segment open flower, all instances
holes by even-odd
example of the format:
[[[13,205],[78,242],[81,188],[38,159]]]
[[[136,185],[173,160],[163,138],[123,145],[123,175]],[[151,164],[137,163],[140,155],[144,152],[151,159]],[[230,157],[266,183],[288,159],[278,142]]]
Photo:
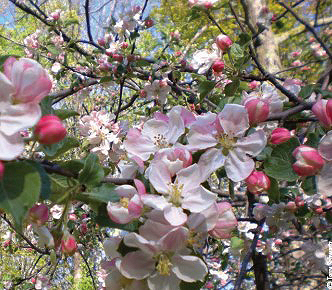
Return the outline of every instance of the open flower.
[[[211,117],[208,127],[205,122],[198,123],[191,126],[191,130],[188,135],[189,147],[192,150],[196,150],[210,148],[200,157],[199,164],[203,176],[206,178],[217,169],[224,165],[228,177],[236,182],[243,180],[248,177],[254,168],[255,164],[252,158],[258,155],[264,148],[267,142],[266,137],[263,131],[259,130],[245,137],[246,130],[249,128],[249,123],[248,114],[244,106],[233,104],[227,104],[224,108],[221,113],[214,117],[216,119],[211,124]]]
[[[207,267],[201,259],[195,256],[188,255],[185,246],[188,236],[188,230],[183,227],[178,227],[171,230],[167,233],[157,240],[150,240],[141,235],[135,233],[131,233],[124,237],[124,242],[127,246],[139,248],[139,250],[126,254],[123,258],[119,266],[121,274],[130,279],[134,279],[141,280],[147,278],[148,285],[150,290],[165,289],[179,289],[179,285],[181,281],[192,282],[199,280],[203,281],[204,278],[207,273]]]

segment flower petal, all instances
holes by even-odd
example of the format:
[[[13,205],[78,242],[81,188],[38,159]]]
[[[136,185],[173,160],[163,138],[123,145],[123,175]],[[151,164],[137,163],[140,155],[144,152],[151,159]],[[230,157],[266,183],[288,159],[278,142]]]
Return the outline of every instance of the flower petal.
[[[257,156],[265,147],[267,142],[267,139],[263,130],[259,130],[251,134],[246,137],[240,138],[235,145],[237,149],[242,151],[247,154],[253,157]]]
[[[183,212],[182,208],[170,205],[164,208],[164,216],[167,221],[173,226],[179,226],[184,224],[187,220],[187,215]]]
[[[0,130],[0,160],[4,160],[7,161],[12,160],[19,156],[24,150],[24,143],[20,133],[16,133],[12,135],[8,136],[2,133],[1,128]]]
[[[151,276],[147,279],[149,288],[151,290],[161,290],[159,289],[166,290],[180,290],[179,285],[181,281],[172,273],[171,272],[169,276],[165,275],[161,275],[157,272]]]
[[[175,255],[172,259],[173,266],[172,271],[175,273],[178,278],[186,282],[193,282],[198,280],[203,281],[203,280],[207,273],[207,267],[203,261],[200,258],[193,256],[188,255],[188,256]]]
[[[332,161],[332,131],[331,129],[321,140],[318,149],[323,158],[329,161]]]
[[[211,206],[215,201],[217,197],[216,194],[213,193],[201,186],[198,187],[189,191],[184,194],[182,203],[182,207],[191,211],[192,212],[199,212]]]
[[[241,151],[231,150],[226,158],[226,159],[224,167],[225,167],[226,173],[228,177],[229,178],[235,182],[241,181],[248,177],[254,168],[255,164],[253,160],[247,156]]]

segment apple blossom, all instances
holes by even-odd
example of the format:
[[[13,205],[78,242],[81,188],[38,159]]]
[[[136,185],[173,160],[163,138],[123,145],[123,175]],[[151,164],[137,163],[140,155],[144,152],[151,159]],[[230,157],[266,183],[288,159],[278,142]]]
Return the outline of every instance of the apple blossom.
[[[29,220],[34,223],[40,226],[44,224],[48,221],[49,217],[49,212],[48,207],[44,204],[35,204],[29,211]]]
[[[63,254],[71,256],[77,251],[77,244],[74,236],[70,234],[66,231],[63,236],[61,240],[61,250]]]
[[[248,136],[244,136],[246,131],[249,127],[249,119],[248,114],[244,106],[233,104],[226,104],[223,110],[218,115],[212,114],[207,114],[197,119],[191,126],[188,136],[188,148],[193,151],[203,149],[212,148],[203,153],[200,158],[204,158],[204,169],[202,172],[206,178],[217,169],[224,165],[228,177],[236,182],[243,180],[248,177],[254,168],[255,163],[251,158],[258,155],[264,148],[266,144],[266,136],[262,130],[258,130]]]
[[[319,153],[317,149],[304,145],[300,145],[302,146],[298,146],[292,153],[295,158],[296,158],[296,162],[292,165],[293,170],[300,176],[309,176],[317,174],[317,173],[324,165],[324,161],[322,157]]]
[[[268,190],[270,187],[270,180],[268,176],[262,171],[255,171],[255,170],[245,179],[248,191],[255,194],[259,194],[263,192]]]
[[[55,21],[59,20],[60,18],[61,10],[57,9],[57,10],[53,12],[50,14],[50,18]]]
[[[44,115],[38,122],[35,128],[34,133],[39,143],[48,145],[52,144],[57,143],[64,139],[67,133],[66,129],[63,125],[60,118],[54,115]]]
[[[327,127],[330,127],[332,124],[332,100],[328,100],[323,99],[319,100],[312,106],[312,111],[318,119],[320,122],[322,124]]]
[[[270,139],[270,142],[275,145],[278,144],[288,141],[291,137],[291,133],[288,129],[284,128],[277,128],[272,131]]]
[[[260,86],[260,82],[253,80],[255,81],[252,81],[248,84],[249,88],[253,90],[259,87]]]
[[[147,278],[148,285],[150,290],[165,289],[179,289],[179,285],[181,281],[192,282],[199,280],[203,281],[204,278],[207,273],[207,268],[201,259],[195,256],[189,255],[184,251],[186,242],[188,237],[188,230],[183,227],[177,227],[162,236],[158,240],[152,241],[147,239],[143,236],[135,233],[130,233],[124,237],[124,243],[128,246],[140,249],[129,253],[124,256],[119,264],[119,269],[122,275],[130,279],[134,279],[141,280]]]
[[[167,101],[167,96],[171,90],[171,87],[167,84],[167,80],[165,79],[161,80],[154,80],[152,83],[145,86],[144,89],[146,91],[147,97],[148,99],[152,99],[154,98],[162,105],[166,103]]]
[[[213,71],[217,73],[219,73],[223,71],[224,67],[224,62],[220,60],[218,60],[214,62],[212,66]]]
[[[262,99],[257,98],[255,99],[248,99],[250,100],[244,102],[244,105],[248,113],[249,120],[249,124],[251,125],[261,123],[259,122],[263,122],[268,118],[269,112],[269,106],[268,102]]]
[[[229,36],[222,34],[221,34],[216,38],[215,42],[220,50],[224,52],[225,51],[227,51],[232,45],[233,44],[232,41]]]

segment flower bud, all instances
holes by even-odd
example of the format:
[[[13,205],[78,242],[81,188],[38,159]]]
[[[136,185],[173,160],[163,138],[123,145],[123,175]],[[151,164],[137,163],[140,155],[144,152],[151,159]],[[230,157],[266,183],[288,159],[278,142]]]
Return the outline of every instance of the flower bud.
[[[106,44],[106,42],[105,38],[99,38],[97,41],[100,46],[105,46]]]
[[[29,211],[29,218],[31,222],[36,224],[39,226],[40,226],[44,224],[48,221],[49,216],[49,212],[48,207],[44,204],[35,204]]]
[[[264,100],[257,98],[255,98],[250,100],[245,103],[245,107],[248,113],[249,121],[250,125],[256,124],[262,122],[263,122],[268,118],[269,112],[269,104]]]
[[[296,159],[296,161],[292,166],[294,171],[300,176],[308,176],[315,175],[323,166],[325,162],[319,153],[316,149],[305,145],[301,145],[294,150],[292,154]]]
[[[60,16],[61,10],[56,10],[56,11],[51,13],[50,16],[51,18],[55,21],[59,20]]]
[[[153,20],[151,19],[146,19],[145,22],[145,26],[148,28],[152,27],[154,24]]]
[[[5,168],[4,163],[0,161],[0,181],[2,179],[4,174]]]
[[[224,67],[224,62],[220,60],[218,60],[214,62],[212,66],[213,71],[217,73],[221,73],[223,71]]]
[[[250,193],[257,194],[264,192],[262,191],[267,191],[270,187],[270,180],[269,178],[264,172],[260,171],[253,171],[245,180],[248,189]]]
[[[66,232],[63,236],[61,242],[61,251],[66,255],[71,256],[76,252],[77,248],[77,244],[74,236]]]
[[[116,61],[120,63],[123,61],[123,56],[121,54],[117,54],[115,52],[112,56],[112,58]]]
[[[295,202],[293,201],[289,201],[286,206],[286,209],[292,212],[295,212],[297,208],[297,206]]]
[[[257,81],[253,81],[248,84],[249,88],[253,90],[257,88],[260,84],[261,83]]]
[[[128,48],[128,44],[129,46],[128,42],[122,42],[121,47],[123,49],[124,49]]]
[[[332,125],[332,100],[327,100],[323,99],[318,101],[313,105],[312,110],[312,111],[318,119],[324,126],[329,127]]]
[[[270,140],[272,144],[279,144],[287,141],[291,138],[291,134],[289,130],[285,128],[277,128],[272,131],[271,138]]]
[[[232,41],[227,35],[221,34],[222,35],[217,36],[216,41],[215,39],[216,44],[220,50],[225,51],[227,51],[232,45]]]
[[[48,145],[56,143],[60,141],[65,138],[67,132],[61,121],[57,116],[53,115],[45,115],[40,119],[35,128],[34,132],[36,137],[39,142],[39,143]]]

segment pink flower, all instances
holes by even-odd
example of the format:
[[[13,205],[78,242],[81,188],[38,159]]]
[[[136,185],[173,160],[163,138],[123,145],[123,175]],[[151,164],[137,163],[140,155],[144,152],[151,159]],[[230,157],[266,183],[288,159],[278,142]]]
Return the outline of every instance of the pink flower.
[[[60,19],[61,9],[60,11],[59,9],[55,11],[50,14],[50,18],[55,21],[59,20]]]
[[[183,227],[176,227],[160,237],[152,240],[142,234],[130,233],[124,237],[124,243],[128,246],[138,248],[139,250],[126,254],[122,259],[118,267],[122,275],[130,279],[134,279],[141,280],[147,278],[148,285],[150,290],[167,289],[179,289],[179,285],[181,281],[192,282],[199,280],[203,281],[207,273],[207,267],[201,259],[195,256],[190,255],[186,252],[185,247],[188,237],[188,230]],[[153,231],[157,233],[164,228],[154,228]]]
[[[219,168],[224,166],[228,177],[236,182],[243,180],[248,177],[255,167],[255,163],[251,158],[258,155],[264,148],[266,144],[266,138],[265,134],[262,130],[258,130],[248,136],[244,136],[249,126],[249,119],[248,114],[244,106],[233,104],[226,104],[223,110],[217,115],[211,113],[198,117],[196,121],[191,125],[191,129],[188,135],[188,148],[193,151],[197,150],[211,148],[200,156],[199,165],[203,176],[207,178],[210,174]]]
[[[249,88],[253,90],[257,88],[258,86],[259,88],[260,82],[256,81],[253,81],[248,84]]]
[[[248,101],[244,102],[244,105],[248,113],[249,119],[249,123],[250,125],[257,124],[261,122],[263,122],[268,118],[269,112],[269,106],[268,102],[262,99],[257,98],[255,99],[249,99]]]
[[[67,133],[66,129],[63,125],[61,121],[57,116],[53,115],[45,115],[40,119],[35,128],[34,132],[37,139],[39,143],[48,145],[52,144],[57,143],[64,139]]]
[[[134,184],[135,182],[136,190],[133,186],[127,185],[118,186],[114,191],[120,198],[120,202],[109,202],[107,206],[108,216],[109,214],[110,219],[119,224],[125,224],[140,216],[142,214],[143,208],[142,196],[146,195],[146,190],[144,184],[140,181],[134,178]]]
[[[270,180],[269,178],[264,172],[260,171],[253,171],[246,179],[247,188],[251,193],[258,194],[268,190],[270,187]]]
[[[238,223],[236,218],[233,212],[231,204],[227,202],[219,202],[218,204],[217,202],[218,214],[218,218],[216,223],[213,229],[209,231],[209,234],[216,238],[222,238],[220,239],[230,238],[231,236],[231,232],[234,230]]]
[[[220,50],[223,51],[227,51],[232,45],[232,41],[229,37],[229,36],[222,34],[221,34],[216,38],[215,42]]]
[[[294,58],[299,56],[301,53],[301,51],[295,51],[291,53],[291,57],[295,57]]]
[[[301,145],[294,150],[292,154],[296,158],[296,162],[292,165],[294,171],[300,176],[309,176],[314,175],[323,167],[325,162],[319,153],[316,149],[305,145]]]
[[[77,244],[74,236],[70,234],[68,233],[70,232],[65,232],[61,240],[61,250],[65,255],[72,256],[77,250]]]
[[[29,218],[31,221],[39,226],[43,225],[44,224],[48,221],[49,216],[49,212],[48,208],[45,204],[41,204],[37,205],[36,203],[29,211]]]
[[[224,62],[220,60],[218,60],[214,62],[212,66],[213,71],[217,73],[221,73],[223,71],[224,67]]]
[[[272,131],[270,141],[273,144],[279,144],[288,141],[291,137],[291,132],[285,128],[277,128]]]
[[[324,126],[329,127],[332,125],[332,100],[329,100],[321,99],[314,104],[312,108],[312,111],[318,119]]]

